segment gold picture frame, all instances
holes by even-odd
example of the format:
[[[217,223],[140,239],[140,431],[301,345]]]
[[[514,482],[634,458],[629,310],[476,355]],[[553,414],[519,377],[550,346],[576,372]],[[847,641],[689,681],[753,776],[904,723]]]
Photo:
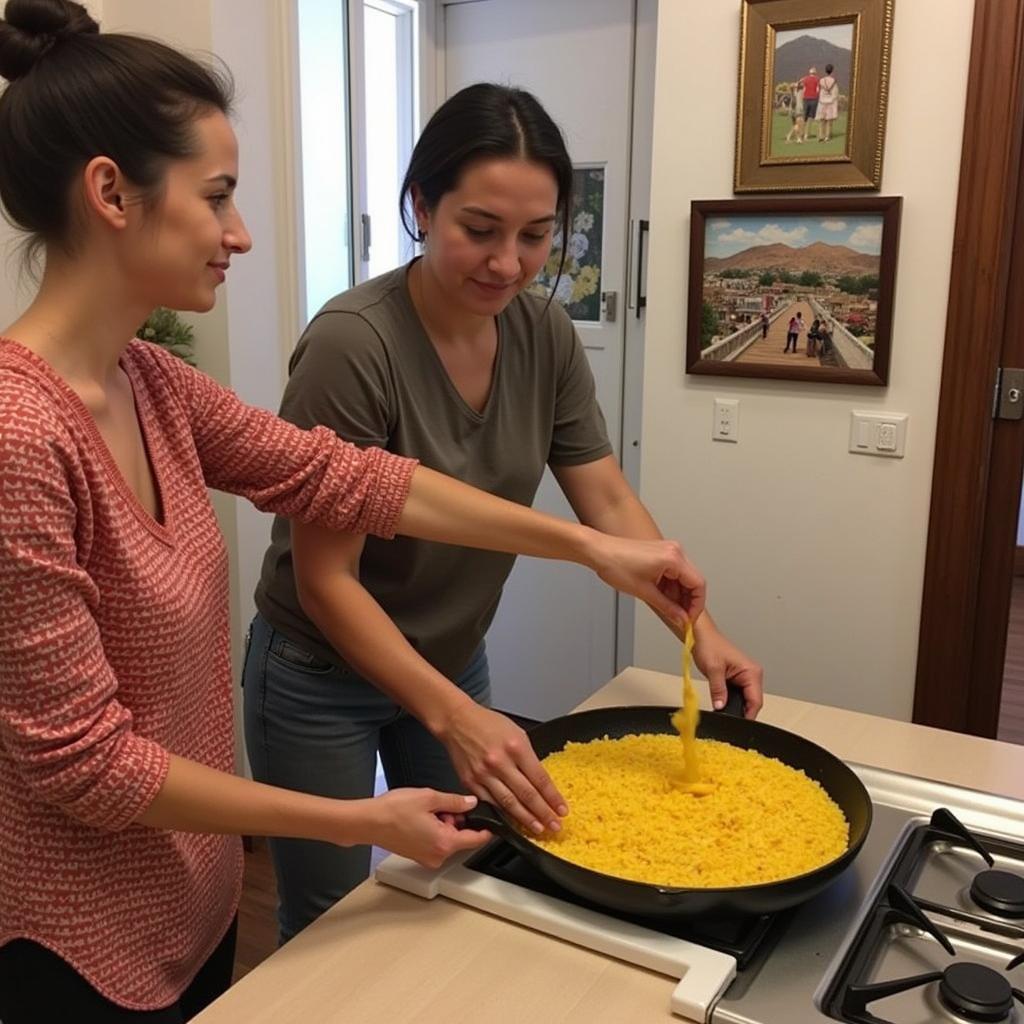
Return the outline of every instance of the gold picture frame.
[[[734,185],[735,193],[859,190],[879,190],[881,182],[895,0],[742,0],[739,81]]]

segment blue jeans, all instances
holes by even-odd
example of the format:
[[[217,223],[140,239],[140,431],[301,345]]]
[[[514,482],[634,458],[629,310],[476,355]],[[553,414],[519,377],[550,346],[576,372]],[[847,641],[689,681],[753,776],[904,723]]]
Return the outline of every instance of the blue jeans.
[[[448,791],[464,791],[443,745],[416,719],[405,712],[373,684],[351,670],[343,671],[292,643],[258,614],[252,622],[243,675],[246,749],[255,780],[277,786],[343,800],[373,796],[378,750],[389,787],[422,786]],[[341,847],[313,840],[270,839],[270,847],[278,885],[280,938],[284,943],[369,876],[370,846]],[[455,683],[481,705],[490,706],[490,682],[483,643]]]

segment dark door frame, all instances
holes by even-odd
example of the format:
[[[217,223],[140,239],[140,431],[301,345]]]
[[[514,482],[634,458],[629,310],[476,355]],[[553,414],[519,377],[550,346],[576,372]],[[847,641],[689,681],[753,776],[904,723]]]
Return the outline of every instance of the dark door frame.
[[[1021,164],[1024,129],[1024,0],[976,0],[937,430],[913,717],[915,722],[994,738],[997,730],[1024,452],[1024,421],[997,421],[992,418],[993,391],[998,366],[1024,367],[1024,175]]]

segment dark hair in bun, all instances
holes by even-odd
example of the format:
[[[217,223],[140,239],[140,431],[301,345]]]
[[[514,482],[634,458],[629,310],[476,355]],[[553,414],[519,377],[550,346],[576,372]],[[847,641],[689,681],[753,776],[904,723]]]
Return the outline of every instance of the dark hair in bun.
[[[0,23],[0,76],[12,82],[27,73],[58,41],[77,34],[97,34],[100,28],[81,4],[63,0],[8,0],[5,11],[5,20]]]
[[[158,194],[168,162],[195,154],[194,120],[210,111],[230,112],[233,87],[228,72],[213,69],[157,41],[125,34],[104,34],[82,5],[71,0],[7,0],[0,26],[0,74],[11,82],[0,95],[0,200],[11,223],[29,234],[32,250],[44,243],[70,244],[71,222],[70,187],[76,174],[95,156],[108,156],[146,198]]]

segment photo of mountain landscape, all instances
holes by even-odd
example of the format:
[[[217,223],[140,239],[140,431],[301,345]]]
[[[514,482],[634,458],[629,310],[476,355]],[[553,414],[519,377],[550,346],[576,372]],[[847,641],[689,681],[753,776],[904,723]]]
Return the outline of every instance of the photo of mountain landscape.
[[[878,257],[854,251],[846,246],[816,241],[800,249],[781,243],[758,245],[729,257],[711,258],[705,261],[705,274],[709,274],[729,270],[802,271],[812,265],[818,272],[832,275],[877,273]]]
[[[887,362],[889,315],[899,207],[899,199],[852,201],[833,199],[816,201],[756,200],[695,202],[690,247],[697,265],[692,268],[688,354],[690,371],[754,375],[814,377],[819,374],[842,380],[852,374],[876,375],[880,348]]]

